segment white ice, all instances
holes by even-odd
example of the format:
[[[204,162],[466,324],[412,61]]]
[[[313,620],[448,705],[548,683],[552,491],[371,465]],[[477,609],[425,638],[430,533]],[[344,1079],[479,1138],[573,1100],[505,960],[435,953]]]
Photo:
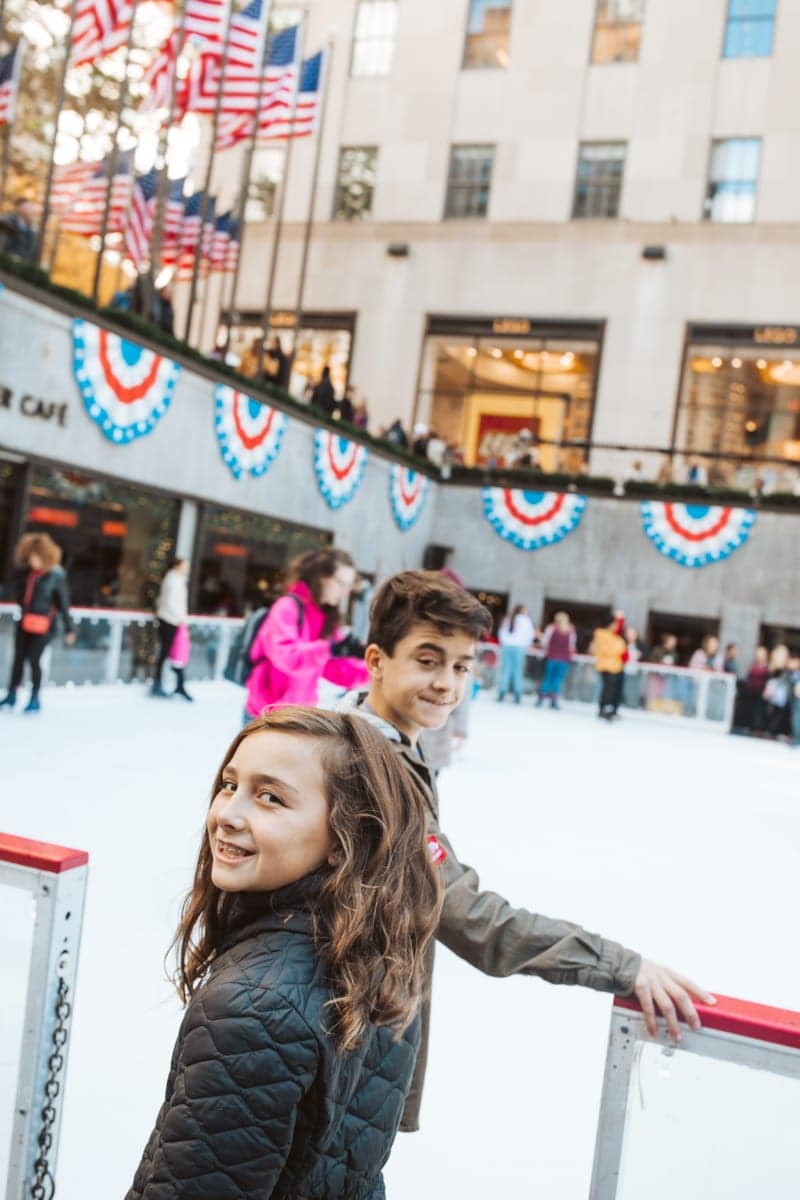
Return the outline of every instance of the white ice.
[[[585,709],[551,712],[497,705],[486,696],[473,707],[471,735],[461,761],[442,776],[443,824],[463,860],[478,867],[484,884],[536,911],[573,920],[671,964],[715,991],[800,1010],[796,887],[800,869],[800,750],[629,717],[610,728]],[[40,717],[0,714],[0,761],[4,764],[0,829],[86,849],[92,858],[58,1170],[58,1200],[109,1200],[124,1196],[159,1105],[181,1010],[164,976],[163,960],[190,877],[214,769],[240,718],[241,692],[227,684],[196,685],[196,703],[152,701],[140,688],[48,690]],[[437,954],[432,1047],[421,1134],[399,1136],[386,1174],[390,1200],[409,1200],[444,1193],[467,1200],[514,1196],[585,1200],[588,1194],[610,1010],[609,996],[523,978],[489,980],[440,948]],[[671,1196],[665,1163],[702,1176],[708,1164],[689,1160],[698,1151],[676,1112],[657,1133],[660,1150],[646,1200]],[[796,1184],[754,1190],[743,1180],[718,1191],[708,1180],[697,1196],[742,1200],[754,1194],[796,1200]],[[800,1112],[800,1084],[781,1108],[779,1139],[796,1158]],[[19,981],[25,964],[5,960],[3,973]],[[714,1095],[699,1109],[713,1125]],[[0,1111],[8,1112],[11,1096],[1,1096]],[[764,1150],[754,1138],[752,1156]]]

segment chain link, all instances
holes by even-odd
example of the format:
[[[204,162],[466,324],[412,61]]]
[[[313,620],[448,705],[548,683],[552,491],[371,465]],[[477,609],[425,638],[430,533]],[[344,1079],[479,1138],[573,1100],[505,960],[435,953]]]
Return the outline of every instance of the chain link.
[[[41,1111],[41,1127],[38,1137],[38,1156],[34,1163],[30,1195],[32,1200],[51,1200],[55,1193],[55,1180],[50,1169],[49,1159],[53,1144],[52,1130],[58,1113],[55,1104],[61,1090],[60,1076],[65,1062],[63,1051],[68,1037],[67,1025],[71,1014],[71,1005],[68,1001],[69,988],[62,974],[59,979],[55,1007],[56,1020],[52,1035],[52,1051],[48,1060],[48,1073],[44,1088],[45,1103]]]

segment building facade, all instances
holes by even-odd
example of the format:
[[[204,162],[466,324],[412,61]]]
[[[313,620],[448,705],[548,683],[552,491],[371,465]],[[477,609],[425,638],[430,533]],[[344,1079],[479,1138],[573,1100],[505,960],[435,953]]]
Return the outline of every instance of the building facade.
[[[310,53],[330,39],[333,48],[293,389],[299,393],[328,361],[340,386],[349,377],[366,400],[375,430],[396,418],[424,423],[464,447],[468,463],[502,456],[503,442],[524,424],[540,439],[543,467],[624,475],[635,458],[654,476],[662,458],[641,448],[675,450],[677,464],[699,455],[713,479],[747,486],[767,466],[777,487],[792,489],[800,456],[800,120],[796,79],[800,7],[778,0],[478,0],[313,0],[304,42]],[[276,206],[285,154],[278,144],[257,155],[233,343],[244,356],[258,332],[274,245],[275,219],[256,219]],[[274,332],[292,343],[316,139],[292,146],[273,296]],[[217,191],[238,175],[222,160],[217,165]],[[203,334],[207,346],[215,339],[213,319]]]

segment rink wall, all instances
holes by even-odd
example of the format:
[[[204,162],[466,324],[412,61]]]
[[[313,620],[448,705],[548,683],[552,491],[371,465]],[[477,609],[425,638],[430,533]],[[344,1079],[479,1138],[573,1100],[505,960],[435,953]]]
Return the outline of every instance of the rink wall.
[[[71,317],[6,287],[0,295],[0,447],[37,460],[75,468],[167,492],[188,501],[203,500],[332,532],[337,545],[348,550],[362,569],[380,574],[418,565],[430,536],[435,498],[432,488],[414,528],[402,532],[392,518],[389,489],[391,461],[370,451],[363,481],[352,501],[333,511],[321,494],[314,474],[314,424],[290,416],[278,455],[263,476],[235,478],[223,460],[215,429],[215,384],[212,379],[185,367],[180,371],[169,408],[149,434],[116,446],[88,415],[73,370],[73,322]],[[191,542],[190,512],[179,535],[180,552],[188,553]]]

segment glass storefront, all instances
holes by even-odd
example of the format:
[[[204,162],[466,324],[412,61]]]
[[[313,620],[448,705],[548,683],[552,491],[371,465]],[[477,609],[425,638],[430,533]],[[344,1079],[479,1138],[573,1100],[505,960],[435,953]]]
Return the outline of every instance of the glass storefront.
[[[284,567],[298,554],[330,544],[333,536],[326,531],[295,525],[264,516],[205,505],[198,540],[197,566],[193,583],[192,611],[201,614],[241,616],[273,600],[280,592]]]
[[[11,527],[14,508],[14,501],[18,485],[20,470],[16,464],[0,459],[0,573],[10,560],[13,548],[10,543],[13,536]]]
[[[694,326],[689,329],[673,442],[675,449],[694,455],[714,454],[722,456],[705,461],[709,482],[751,488],[757,476],[769,475],[773,490],[790,489],[800,460],[800,327],[730,327]]]
[[[603,324],[587,323],[536,322],[526,319],[471,319],[430,318],[425,339],[415,421],[426,424],[448,442],[462,448],[467,465],[506,465],[520,429],[529,429],[536,439],[539,464],[544,470],[577,472],[585,465],[588,449],[566,444],[590,439]]]
[[[180,501],[119,483],[90,477],[76,471],[34,465],[26,515],[25,532],[47,532],[63,550],[63,564],[68,574],[72,604],[79,606],[151,610],[168,560],[173,555],[179,516]]]
[[[299,332],[295,331],[294,313],[276,311],[272,316],[267,342],[271,344],[275,336],[279,337],[285,355],[294,353],[288,390],[298,399],[303,399],[308,385],[315,385],[319,380],[324,366],[329,366],[334,387],[338,395],[342,395],[348,380],[357,316],[353,313],[307,313],[303,315]],[[239,320],[232,326],[229,350],[232,363],[246,375],[253,377],[257,374],[259,349],[262,338],[262,325],[260,315],[255,313],[242,313]],[[224,313],[217,344],[224,345],[225,328]]]

